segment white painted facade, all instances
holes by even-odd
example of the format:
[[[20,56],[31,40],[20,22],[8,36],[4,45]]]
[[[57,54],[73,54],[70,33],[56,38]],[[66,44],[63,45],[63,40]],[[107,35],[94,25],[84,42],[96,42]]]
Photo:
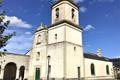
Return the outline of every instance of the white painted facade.
[[[99,78],[99,79],[110,79],[110,78],[114,78],[114,75],[113,74],[114,74],[114,71],[113,71],[113,64],[111,62],[101,61],[100,60],[88,59],[88,58],[85,58],[85,77],[86,79],[98,79]],[[90,70],[90,67],[92,63],[95,65],[95,75],[91,75],[91,72],[90,72],[91,70]],[[109,75],[106,73],[106,66],[109,65],[109,71],[110,72]],[[88,72],[89,71],[89,72]]]
[[[47,79],[48,71],[48,56],[50,56],[49,62],[50,70],[49,74],[49,78],[54,80],[55,79],[62,79],[60,80],[66,79],[77,80],[79,76],[81,78],[79,79],[92,80],[96,80],[100,79],[104,80],[106,79],[111,80],[109,79],[114,79],[113,66],[112,62],[102,60],[91,59],[84,57],[82,41],[82,30],[79,26],[79,21],[78,8],[75,4],[68,0],[61,0],[61,1],[52,6],[52,24],[51,26],[47,28],[42,25],[39,27],[35,33],[35,34],[32,47],[31,49],[26,56],[14,55],[8,55],[0,59],[3,60],[5,59],[6,61],[5,63],[1,64],[2,68],[3,71],[5,66],[5,65],[10,62],[14,62],[17,66],[18,67],[17,70],[16,79],[20,78],[18,77],[19,73],[18,72],[19,66],[24,65],[26,69],[25,74],[23,75],[25,75],[24,79],[33,80],[37,80],[36,77],[36,69],[40,68],[40,79]],[[91,70],[90,65],[93,63],[95,66],[95,76],[91,75]],[[109,67],[109,75],[106,74],[106,65],[110,66]],[[57,14],[57,22],[56,19],[56,9],[59,10],[59,17]],[[74,9],[74,15],[72,18],[71,10]],[[3,72],[2,71],[0,77],[3,78]],[[78,68],[79,66],[80,70]]]
[[[15,63],[17,68],[16,73],[16,79],[20,79],[19,78],[20,67],[23,66],[25,67],[24,78],[25,79],[29,78],[28,77],[28,74],[29,70],[28,72],[29,68],[28,70],[29,62],[28,64],[29,60],[29,56],[22,55],[12,54],[6,54],[6,55],[1,57],[0,60],[1,70],[0,75],[0,79],[3,79],[5,66],[9,63]],[[10,69],[10,71],[11,71],[11,70]],[[11,74],[12,74],[12,73],[11,72]]]

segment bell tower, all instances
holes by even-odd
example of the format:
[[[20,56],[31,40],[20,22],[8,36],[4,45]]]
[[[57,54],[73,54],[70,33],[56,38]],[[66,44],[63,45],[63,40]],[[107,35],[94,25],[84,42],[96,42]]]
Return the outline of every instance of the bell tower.
[[[52,24],[62,21],[66,20],[67,21],[71,22],[77,25],[79,25],[79,15],[78,17],[79,12],[79,8],[74,2],[74,0],[57,0],[52,6]]]
[[[82,29],[79,25],[79,8],[74,2],[74,0],[57,0],[52,6],[52,24],[49,28],[48,33],[48,53],[51,57],[50,61],[51,69],[51,77],[57,79],[62,79],[66,80],[68,79],[73,80],[73,79],[77,80],[78,77],[84,77],[84,60],[83,55],[82,38]]]

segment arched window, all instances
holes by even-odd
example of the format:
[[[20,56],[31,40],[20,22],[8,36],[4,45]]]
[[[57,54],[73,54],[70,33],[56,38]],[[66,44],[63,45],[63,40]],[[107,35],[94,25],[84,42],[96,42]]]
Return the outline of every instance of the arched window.
[[[60,19],[59,18],[59,8],[56,8],[56,20]]]
[[[41,43],[41,35],[38,35],[37,42],[37,44]]]
[[[36,59],[38,62],[40,58],[40,52],[37,52]]]
[[[95,75],[95,67],[93,63],[92,63],[90,67],[91,69],[91,75]]]
[[[23,66],[21,66],[19,72],[19,79],[21,80],[25,79],[24,78],[25,67]]]
[[[74,19],[75,15],[74,13],[75,11],[76,10],[72,9],[72,19]]]
[[[106,68],[106,72],[108,76],[109,74],[109,66],[107,64]]]

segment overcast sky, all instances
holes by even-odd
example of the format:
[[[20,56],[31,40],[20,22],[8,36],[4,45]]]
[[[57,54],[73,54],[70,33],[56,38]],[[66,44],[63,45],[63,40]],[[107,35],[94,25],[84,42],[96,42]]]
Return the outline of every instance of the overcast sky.
[[[97,49],[97,48],[101,48],[103,57],[104,56],[111,57],[119,57],[120,55],[120,0],[75,0],[75,3],[80,7],[79,11],[80,25],[84,30],[83,35],[83,42],[84,52],[91,52],[96,53]],[[41,23],[42,22],[47,25],[51,25],[51,5],[55,2],[52,0],[2,0],[4,1],[2,7],[0,7],[0,10],[5,10],[7,14],[6,16],[6,20],[11,20],[10,26],[9,29],[6,30],[6,33],[10,33],[11,32],[16,31],[17,35],[10,40],[6,48],[7,48],[9,52],[24,54],[31,48],[34,32],[36,29]]]

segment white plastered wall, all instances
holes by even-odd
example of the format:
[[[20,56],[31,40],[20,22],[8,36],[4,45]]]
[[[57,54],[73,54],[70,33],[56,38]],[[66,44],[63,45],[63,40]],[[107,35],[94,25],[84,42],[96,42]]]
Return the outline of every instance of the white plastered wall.
[[[47,30],[41,30],[43,31],[36,32],[35,35],[33,43],[33,47],[32,47],[30,56],[29,67],[29,71],[30,69],[29,74],[29,80],[35,80],[35,74],[36,68],[40,68],[40,78],[42,79],[46,78],[47,68],[46,64],[47,66],[47,60],[46,62],[47,56],[47,45],[46,47],[47,43]],[[41,42],[38,44],[37,45],[38,41],[38,35],[41,35]],[[38,51],[40,53],[39,58],[39,60],[37,60],[38,56]]]
[[[66,77],[69,78],[78,78],[78,67],[80,67],[80,76],[81,78],[84,77],[84,68],[83,61],[84,63],[83,59],[83,55],[82,40],[82,30],[79,29],[75,27],[68,25],[66,25],[66,42],[67,40],[66,49]],[[75,47],[75,51],[74,49]]]
[[[83,60],[83,56],[82,39],[82,31],[79,29],[65,23],[64,23],[58,26],[54,26],[54,27],[49,29],[48,34],[48,42],[49,46],[48,55],[49,53],[51,57],[50,61],[51,59],[51,77],[61,78],[65,77],[66,78],[77,78],[78,76],[77,66],[81,68],[80,72],[81,70],[81,77],[84,77],[84,73]],[[57,39],[55,39],[55,34],[57,34]],[[76,47],[76,51],[74,51],[74,47]]]
[[[95,79],[99,78],[100,79],[104,79],[109,78],[107,79],[114,78],[113,67],[113,66],[112,62],[104,61],[92,59],[85,58],[85,75],[86,79]],[[93,63],[95,67],[95,75],[91,75],[91,72],[90,65]],[[110,66],[109,67],[109,71],[110,73],[111,74],[107,75],[106,70],[106,65]]]
[[[26,78],[28,78],[28,70],[29,60],[29,56],[22,55],[12,54],[6,54],[6,55],[1,57],[0,60],[0,62],[3,62],[1,63],[0,64],[1,66],[1,71],[0,78],[3,79],[4,74],[4,70],[5,66],[9,63],[13,63],[16,64],[17,69],[16,74],[16,79],[20,78],[19,77],[19,70],[21,66],[24,66],[25,68],[24,80]]]

